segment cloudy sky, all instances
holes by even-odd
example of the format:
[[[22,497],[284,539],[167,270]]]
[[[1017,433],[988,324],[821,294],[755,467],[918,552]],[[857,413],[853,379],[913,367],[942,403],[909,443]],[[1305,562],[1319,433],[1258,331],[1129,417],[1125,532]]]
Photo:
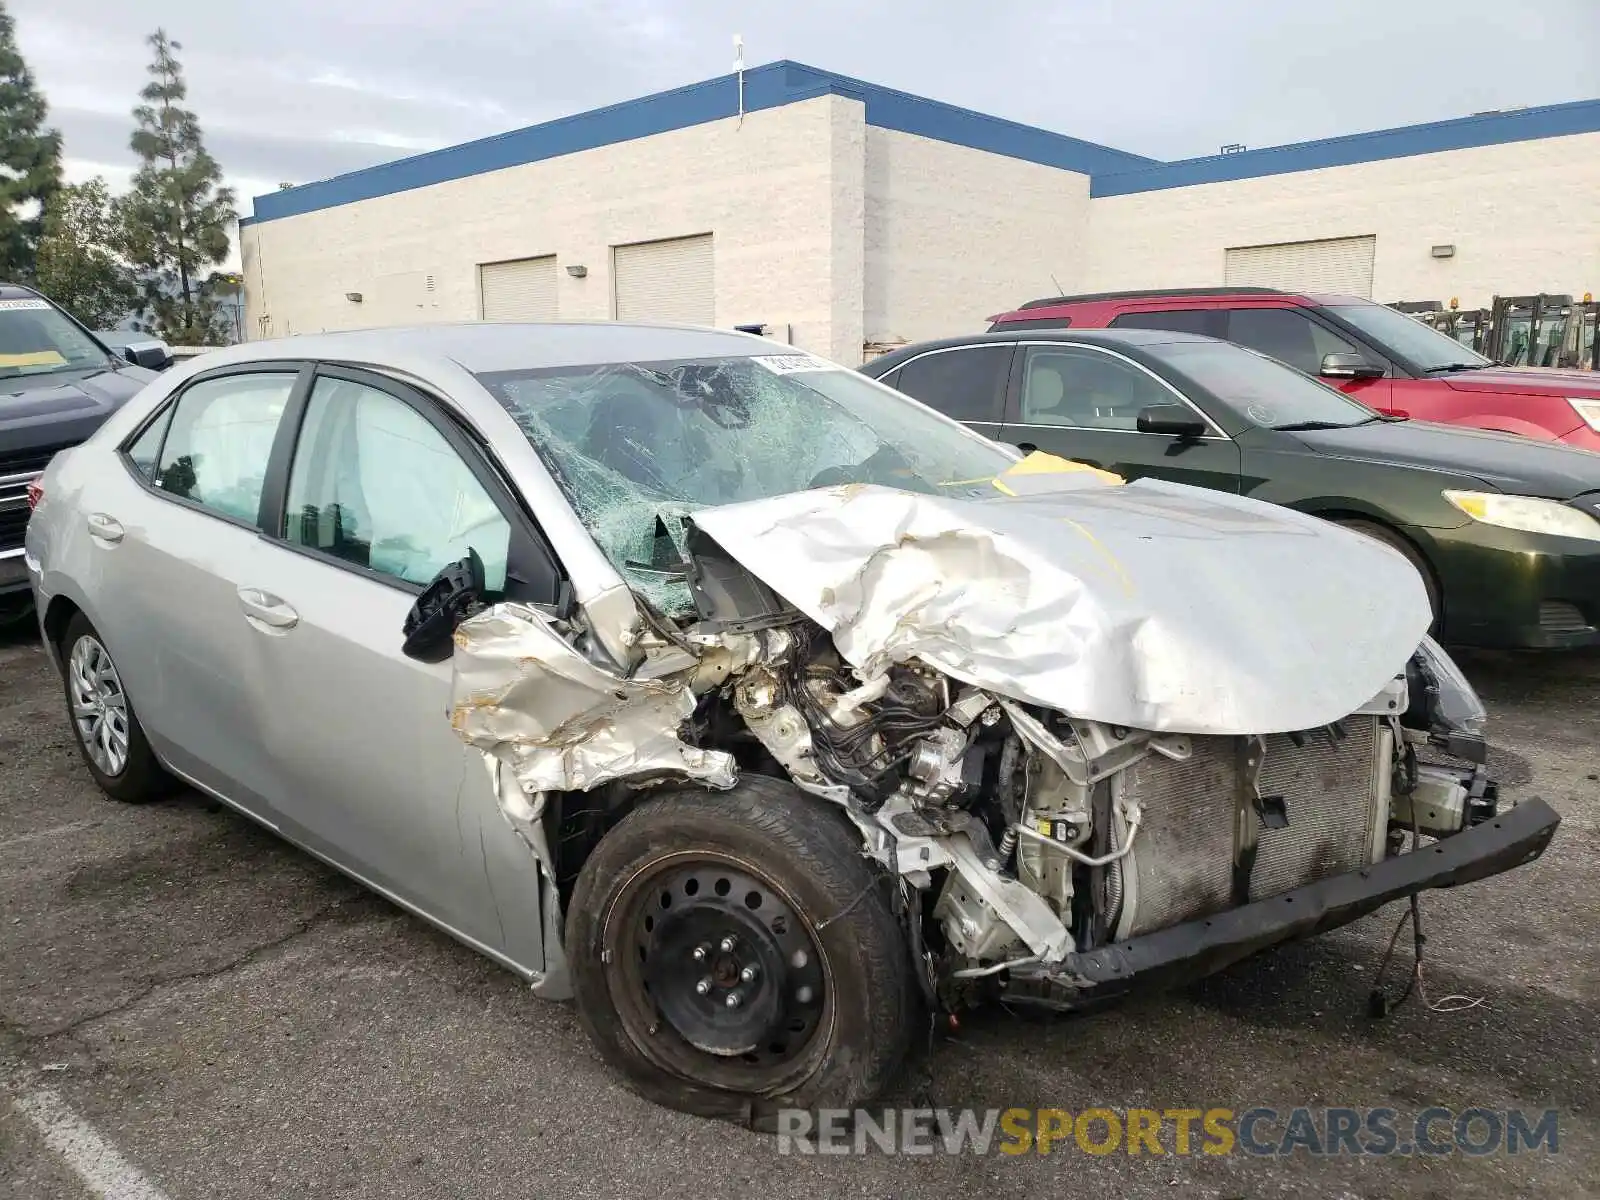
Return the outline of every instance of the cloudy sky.
[[[21,48],[47,94],[74,180],[100,173],[120,188],[132,170],[129,115],[149,57],[141,39],[159,24],[182,43],[192,105],[247,214],[251,197],[286,181],[306,182],[414,152],[511,129],[725,73],[732,68],[732,33],[742,33],[750,67],[783,57],[1163,159],[1213,153],[1225,142],[1260,146],[1468,114],[1486,109],[1600,97],[1600,0],[1326,0],[1318,5],[1266,0],[882,0],[781,5],[717,0],[289,0],[234,5],[210,0],[5,0],[16,18]]]

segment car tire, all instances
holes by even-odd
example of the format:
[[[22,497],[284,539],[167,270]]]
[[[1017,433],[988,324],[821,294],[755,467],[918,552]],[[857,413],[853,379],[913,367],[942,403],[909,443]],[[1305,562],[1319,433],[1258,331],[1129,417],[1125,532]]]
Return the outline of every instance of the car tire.
[[[891,908],[894,880],[863,853],[861,838],[840,814],[783,780],[746,775],[732,791],[674,790],[645,801],[606,834],[581,870],[569,907],[566,941],[579,1019],[603,1058],[637,1094],[669,1108],[772,1131],[781,1109],[854,1109],[882,1092],[902,1065],[921,1004],[904,931]]]
[[[1423,583],[1432,615],[1429,633],[1437,631],[1442,615],[1442,607],[1439,588],[1431,568],[1419,552],[1407,539],[1383,525],[1369,521],[1354,519],[1342,519],[1336,522],[1345,528],[1385,544],[1406,558],[1417,571]]]
[[[172,783],[151,749],[113,661],[96,629],[80,612],[69,621],[60,645],[68,722],[84,762],[102,791],[109,797],[127,803],[144,803],[162,796]]]

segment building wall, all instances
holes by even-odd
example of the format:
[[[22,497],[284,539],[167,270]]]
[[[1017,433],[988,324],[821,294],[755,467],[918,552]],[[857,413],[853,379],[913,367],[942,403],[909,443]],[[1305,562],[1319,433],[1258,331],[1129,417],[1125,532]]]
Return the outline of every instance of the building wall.
[[[716,321],[721,326],[757,322],[788,328],[796,345],[849,362],[860,361],[865,111],[860,101],[826,94],[809,100],[590,150],[243,227],[241,244],[251,337],[400,323],[476,319],[479,315],[478,264],[548,254],[558,255],[561,318],[606,320],[613,315],[612,245],[706,233],[714,234]],[[586,278],[570,278],[565,266],[586,265]],[[349,291],[363,294],[360,305],[344,299]]]
[[[1375,234],[1374,301],[1459,299],[1464,308],[1487,306],[1493,295],[1600,290],[1600,133],[1584,133],[1240,180],[1096,198],[1089,203],[1087,270],[1083,290],[1216,285],[1223,282],[1224,250],[1229,247]],[[1436,260],[1429,252],[1434,244],[1454,244],[1455,256]]]
[[[1013,306],[1024,297],[1052,292],[1052,274],[1067,290],[1075,287],[1085,271],[1090,179],[1087,175],[870,125],[866,130],[865,187],[865,338],[870,344],[897,344],[982,330],[989,315]]]

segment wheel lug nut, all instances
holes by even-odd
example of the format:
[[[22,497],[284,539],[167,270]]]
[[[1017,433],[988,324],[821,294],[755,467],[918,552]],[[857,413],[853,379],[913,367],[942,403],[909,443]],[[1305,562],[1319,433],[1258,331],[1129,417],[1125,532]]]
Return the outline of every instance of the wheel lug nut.
[[[712,982],[710,978],[701,978],[694,987],[698,995],[705,996],[712,990]]]
[[[737,944],[736,939],[731,935],[727,935],[721,941],[719,947],[723,953],[732,953]]]
[[[704,962],[708,956],[708,948],[704,945],[697,945],[692,952],[692,957],[695,962]]]
[[[725,1005],[729,1008],[738,1008],[742,1002],[742,998],[739,992],[735,991],[728,994],[725,1001]]]
[[[758,974],[758,970],[756,966],[752,964],[744,967],[740,973],[740,980],[747,984],[753,982],[756,978]]]

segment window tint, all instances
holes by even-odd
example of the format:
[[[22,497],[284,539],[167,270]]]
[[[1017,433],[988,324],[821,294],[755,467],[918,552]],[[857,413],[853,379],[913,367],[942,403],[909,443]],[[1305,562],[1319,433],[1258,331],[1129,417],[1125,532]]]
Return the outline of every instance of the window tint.
[[[285,536],[292,543],[316,549],[351,563],[414,584],[427,584],[440,569],[476,550],[485,565],[487,590],[500,594],[504,589],[511,527],[486,490],[440,432],[412,407],[390,394],[359,383],[323,377],[315,383],[298,440],[287,490]]]
[[[226,516],[255,524],[270,453],[277,427],[295,381],[295,374],[285,372],[229,376],[197,382],[179,396],[160,455],[155,486]]]
[[[905,364],[900,371],[896,388],[957,421],[1001,422],[1005,387],[1012,356],[1012,346],[973,347],[928,354]]]
[[[1073,324],[1071,318],[1065,316],[1028,319],[1019,318],[997,321],[990,328],[989,332],[1002,331],[1016,332],[1021,331],[1067,328]]]
[[[158,455],[174,411],[174,405],[168,404],[126,450],[127,457],[141,476],[148,480],[153,480]]]
[[[1135,328],[1183,332],[1218,337],[1223,336],[1225,325],[1222,312],[1211,309],[1190,309],[1153,312],[1137,312],[1121,314],[1109,323],[1112,328]]]
[[[1323,356],[1330,353],[1349,353],[1357,350],[1354,346],[1313,321],[1297,310],[1278,308],[1231,309],[1228,314],[1228,340],[1258,351],[1311,375],[1318,374]]]
[[[1071,347],[1029,350],[1026,361],[1021,402],[1022,423],[1136,431],[1138,413],[1147,406],[1178,403],[1176,395],[1140,369],[1100,351]]]

